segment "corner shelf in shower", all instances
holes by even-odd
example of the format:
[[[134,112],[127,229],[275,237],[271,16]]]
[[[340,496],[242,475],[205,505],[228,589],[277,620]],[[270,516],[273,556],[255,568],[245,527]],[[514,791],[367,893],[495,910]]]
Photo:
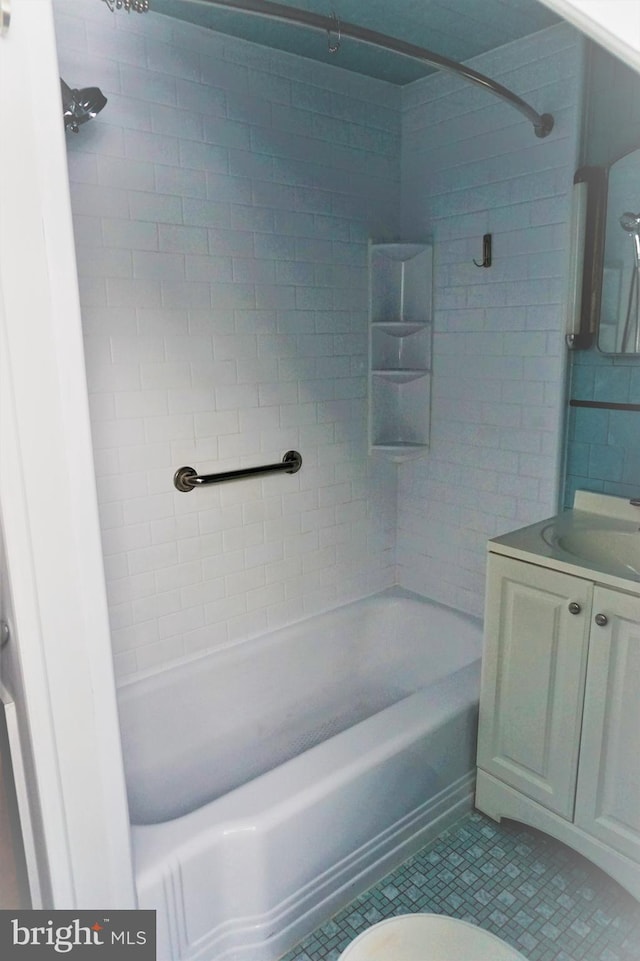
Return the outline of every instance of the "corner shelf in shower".
[[[426,376],[427,372],[420,369],[399,368],[397,369],[372,369],[372,375],[384,377],[388,380],[397,383],[405,383]]]
[[[412,323],[400,321],[378,321],[371,324],[373,330],[378,330],[391,336],[400,338],[405,337],[422,330],[426,327],[426,322]]]
[[[370,289],[369,450],[385,452],[396,461],[420,455],[428,448],[430,423],[432,312],[432,249],[428,244],[371,244],[369,262]]]

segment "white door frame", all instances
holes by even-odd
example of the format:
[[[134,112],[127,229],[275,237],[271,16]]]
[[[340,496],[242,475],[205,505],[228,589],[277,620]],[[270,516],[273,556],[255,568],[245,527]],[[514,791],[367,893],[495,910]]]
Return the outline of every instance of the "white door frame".
[[[0,40],[0,360],[0,518],[6,543],[12,638],[0,665],[1,678],[16,701],[29,785],[44,903],[54,908],[135,907],[127,807],[118,726],[101,553],[82,346],[79,305],[51,0],[9,0],[13,7],[10,29]],[[623,0],[542,0],[634,67],[640,67],[640,4]]]
[[[11,24],[0,40],[0,494],[0,519],[5,541],[12,639],[1,657],[2,680],[16,703],[23,742],[44,904],[54,908],[135,908],[127,805],[117,715],[89,423],[76,267],[51,0],[12,0]]]
[[[635,0],[541,0],[544,4],[636,70],[640,70],[640,4]]]

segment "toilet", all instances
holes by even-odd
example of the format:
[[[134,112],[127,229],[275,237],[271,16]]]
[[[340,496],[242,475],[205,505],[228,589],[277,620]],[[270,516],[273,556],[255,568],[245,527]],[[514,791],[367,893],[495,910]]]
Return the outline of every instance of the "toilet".
[[[470,923],[438,914],[419,913],[397,916],[377,923],[359,935],[340,956],[338,961],[526,961],[525,957],[496,936]]]

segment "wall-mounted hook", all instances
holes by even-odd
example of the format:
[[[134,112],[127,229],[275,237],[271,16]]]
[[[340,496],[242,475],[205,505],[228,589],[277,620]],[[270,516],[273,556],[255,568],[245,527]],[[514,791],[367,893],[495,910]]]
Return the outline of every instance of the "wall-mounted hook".
[[[335,11],[332,11],[331,17],[335,25],[334,32],[336,35],[336,39],[332,41],[332,31],[327,28],[327,33],[328,49],[329,53],[333,54],[339,51],[341,43],[341,27],[340,20]]]
[[[483,235],[483,246],[482,250],[483,256],[482,262],[478,263],[474,258],[473,263],[478,267],[487,268],[491,266],[492,262],[492,235],[488,233]]]

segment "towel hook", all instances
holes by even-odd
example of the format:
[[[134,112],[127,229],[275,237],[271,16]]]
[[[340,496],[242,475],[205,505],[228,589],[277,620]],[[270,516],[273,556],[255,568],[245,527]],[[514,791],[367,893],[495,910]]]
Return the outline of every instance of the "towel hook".
[[[478,263],[474,258],[473,262],[477,267],[486,268],[490,267],[492,263],[492,235],[488,233],[483,235],[483,246],[482,250],[483,256],[482,262]]]
[[[334,54],[339,51],[341,44],[341,25],[340,20],[335,11],[332,11],[331,18],[334,22],[335,26],[334,31],[337,35],[336,41],[332,41],[332,29],[327,29],[327,35],[328,49],[329,53]]]

